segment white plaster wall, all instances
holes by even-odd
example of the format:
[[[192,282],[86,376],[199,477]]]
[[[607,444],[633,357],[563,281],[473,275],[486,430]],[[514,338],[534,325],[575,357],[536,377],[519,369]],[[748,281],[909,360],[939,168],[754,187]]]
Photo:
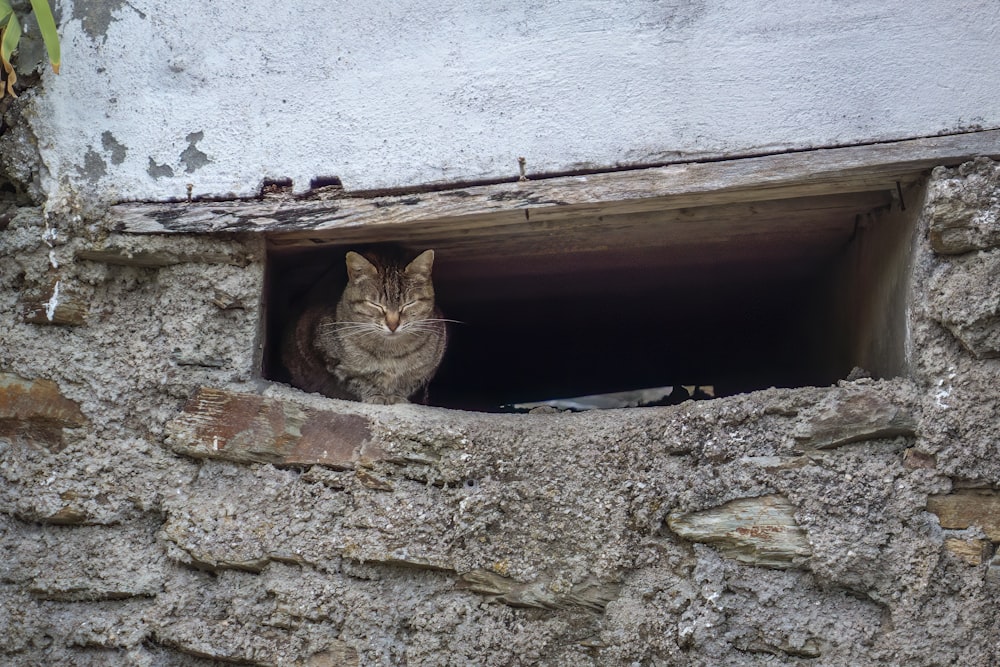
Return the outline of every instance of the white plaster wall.
[[[1000,127],[1000,4],[993,0],[772,0],[634,0],[458,2],[454,0],[296,1],[61,0],[63,69],[60,76],[47,75],[31,116],[47,169],[44,185],[50,194],[69,187],[112,200],[184,197],[189,182],[195,195],[255,194],[264,178],[289,177],[299,192],[316,176],[338,176],[348,189],[394,188],[436,182],[509,177],[517,173],[517,156],[525,156],[529,172],[547,172],[850,144]]]

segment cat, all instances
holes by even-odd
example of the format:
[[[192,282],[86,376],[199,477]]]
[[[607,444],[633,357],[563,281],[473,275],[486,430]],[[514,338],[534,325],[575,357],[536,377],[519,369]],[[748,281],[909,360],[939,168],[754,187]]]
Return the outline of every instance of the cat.
[[[436,305],[431,273],[435,251],[427,250],[408,263],[401,262],[397,253],[389,252],[362,254],[349,250],[345,256],[348,282],[335,306],[328,300],[314,299],[289,329],[282,347],[282,361],[294,386],[331,397],[380,404],[405,403],[421,391],[426,403],[426,388],[441,362],[447,345],[446,323]]]

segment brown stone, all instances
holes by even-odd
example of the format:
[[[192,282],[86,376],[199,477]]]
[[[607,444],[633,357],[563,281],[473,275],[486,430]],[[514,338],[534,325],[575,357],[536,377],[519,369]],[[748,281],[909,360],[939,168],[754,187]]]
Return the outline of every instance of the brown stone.
[[[305,667],[353,667],[359,664],[359,657],[356,650],[340,640],[333,640],[330,647],[326,650],[312,655],[304,662]]]
[[[913,470],[920,469],[932,470],[936,468],[936,457],[932,454],[925,453],[913,448],[907,448],[903,454],[903,464],[905,468]]]
[[[168,441],[176,452],[199,458],[215,458],[243,462],[258,462],[282,465],[322,465],[340,469],[351,469],[357,462],[382,458],[380,449],[370,443],[369,421],[360,416],[306,408],[289,401],[202,387],[183,409],[180,415],[167,425]]]
[[[803,422],[795,429],[795,438],[806,447],[817,449],[830,449],[856,442],[901,436],[912,437],[916,430],[916,420],[907,410],[872,392],[856,392],[847,394],[837,393],[819,405],[816,410],[802,415]]]
[[[802,565],[812,554],[805,532],[794,519],[795,507],[781,495],[769,495],[735,500],[711,509],[687,513],[671,513],[666,520],[670,529],[687,540],[710,544],[718,548],[725,555],[741,562],[775,568],[784,568]]]
[[[384,491],[391,491],[395,488],[389,481],[379,476],[373,474],[363,469],[357,469],[355,475],[359,482],[368,488]]]
[[[55,280],[43,287],[25,294],[20,304],[23,319],[26,323],[76,326],[84,324],[89,307],[75,288],[63,280]]]
[[[951,494],[929,496],[927,500],[927,510],[937,515],[941,526],[947,529],[964,529],[978,525],[992,542],[1000,542],[1000,493],[994,490],[985,490],[963,489]]]
[[[57,525],[81,525],[87,523],[88,518],[86,514],[79,509],[69,505],[67,505],[56,512],[40,520],[44,523],[49,523]]]
[[[64,397],[55,382],[41,379],[28,380],[12,374],[0,373],[0,436],[29,444],[44,446],[54,451],[60,451],[64,445],[62,428],[78,428],[87,424],[87,419],[77,403]]]
[[[979,566],[988,558],[991,545],[988,540],[973,538],[966,539],[956,538],[946,538],[944,541],[944,547],[949,551],[954,554],[967,563],[974,566]]]

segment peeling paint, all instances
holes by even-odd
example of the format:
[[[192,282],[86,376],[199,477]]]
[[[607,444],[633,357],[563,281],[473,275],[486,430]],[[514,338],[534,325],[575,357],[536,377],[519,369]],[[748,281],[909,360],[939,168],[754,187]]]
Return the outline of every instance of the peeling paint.
[[[106,42],[108,30],[112,22],[120,20],[115,14],[127,7],[135,11],[143,19],[147,16],[126,0],[74,0],[71,5],[72,9],[72,19],[80,21],[84,32],[94,41]]]
[[[185,138],[189,143],[188,147],[180,154],[180,160],[185,166],[185,172],[190,174],[213,161],[203,152],[197,148],[196,144],[204,138],[204,131],[197,132],[189,133]]]
[[[90,147],[84,157],[84,164],[75,166],[77,173],[91,183],[96,183],[102,178],[107,175],[107,165],[103,158]]]
[[[1000,84],[1000,68],[972,67],[1000,45],[1000,18],[990,3],[971,3],[957,14],[947,2],[832,3],[811,2],[793,11],[782,3],[758,5],[689,0],[541,4],[524,1],[468,8],[464,21],[430,20],[426,3],[401,3],[393,9],[310,0],[293,8],[257,0],[232,4],[73,0],[63,5],[66,66],[80,65],[70,76],[45,76],[39,116],[30,120],[46,165],[76,165],[92,143],[108,163],[106,181],[115,185],[98,193],[110,199],[151,200],[177,197],[196,174],[198,194],[205,197],[257,196],[261,181],[275,173],[293,180],[293,192],[304,193],[315,174],[338,174],[347,190],[376,190],[517,177],[516,156],[526,156],[535,175],[895,141],[958,131],[1000,127],[1000,109],[991,94]],[[263,16],[286,40],[264,58],[248,57]],[[31,175],[46,194],[55,194],[62,183],[89,185],[71,166],[67,173]],[[921,44],[948,43],[930,67],[912,68]],[[102,147],[106,130],[131,151],[120,164],[112,144]],[[173,167],[144,177],[143,154]],[[312,39],[316,25],[338,25],[336,40]],[[857,44],[874,44],[878,54],[901,53],[901,58],[864,57]],[[294,96],[288,89],[290,72],[298,72]],[[925,92],[912,102],[909,90]]]
[[[113,165],[118,165],[124,162],[127,152],[127,147],[118,141],[110,131],[104,131],[101,136],[102,146],[104,150],[110,153],[110,160]]]
[[[155,180],[166,177],[174,177],[174,170],[168,165],[164,164],[157,164],[152,157],[150,157],[147,169],[147,173]]]

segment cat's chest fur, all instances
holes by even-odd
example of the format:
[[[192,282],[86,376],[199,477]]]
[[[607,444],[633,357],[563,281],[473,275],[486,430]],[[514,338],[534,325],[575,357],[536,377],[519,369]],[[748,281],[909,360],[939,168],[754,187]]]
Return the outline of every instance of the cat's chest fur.
[[[354,252],[347,253],[348,283],[335,304],[320,299],[310,305],[291,328],[283,346],[282,359],[294,385],[332,397],[375,403],[403,403],[424,390],[442,361],[447,342],[446,326],[435,304],[430,274],[434,251],[425,251],[407,265],[391,258],[375,256],[364,257]]]

